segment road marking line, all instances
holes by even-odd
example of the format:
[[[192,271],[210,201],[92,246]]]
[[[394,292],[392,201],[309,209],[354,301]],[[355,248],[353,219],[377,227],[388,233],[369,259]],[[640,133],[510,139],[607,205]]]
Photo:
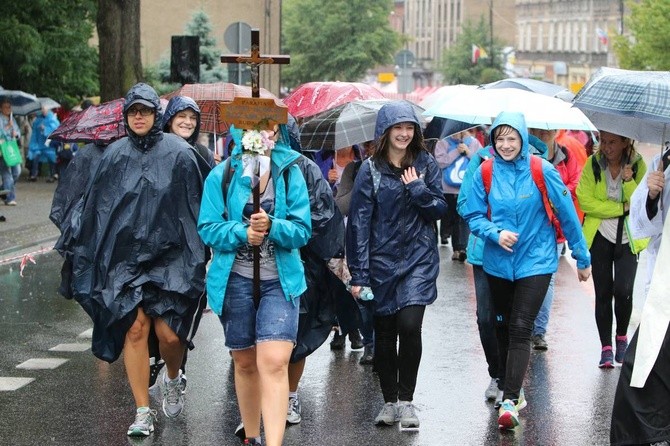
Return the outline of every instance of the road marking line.
[[[80,338],[92,339],[93,332],[93,328],[89,328],[91,329],[86,330],[78,335],[79,339]]]
[[[49,351],[73,352],[82,352],[87,350],[91,347],[87,344],[77,343],[63,343],[49,349]]]
[[[13,391],[17,390],[26,385],[34,381],[34,378],[29,378],[7,377],[0,377],[0,391]]]
[[[68,361],[68,359],[58,358],[32,358],[16,366],[16,368],[21,369],[35,370],[46,369],[54,369],[58,367]]]

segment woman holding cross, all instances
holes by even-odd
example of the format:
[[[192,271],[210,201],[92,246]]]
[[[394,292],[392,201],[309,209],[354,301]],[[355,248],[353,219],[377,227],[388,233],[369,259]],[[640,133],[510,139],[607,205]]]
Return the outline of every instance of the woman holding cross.
[[[260,444],[260,427],[262,417],[267,446],[281,446],[286,422],[289,387],[288,380],[288,363],[296,341],[299,311],[299,297],[306,289],[305,275],[299,251],[311,237],[311,222],[309,198],[304,177],[295,161],[301,155],[290,148],[288,132],[285,125],[279,125],[274,132],[242,132],[232,126],[230,130],[235,146],[229,159],[215,168],[206,179],[198,227],[200,236],[213,253],[212,263],[207,275],[207,289],[209,305],[220,318],[225,334],[225,345],[231,350],[235,369],[235,388],[246,435],[245,444]],[[268,162],[257,178],[260,197],[260,210],[253,211],[252,187],[254,181],[249,173],[255,157],[264,157]],[[254,246],[260,249],[260,277],[254,277],[252,255]],[[260,279],[260,300],[256,302],[253,295],[254,281]],[[254,145],[255,137],[263,142]]]

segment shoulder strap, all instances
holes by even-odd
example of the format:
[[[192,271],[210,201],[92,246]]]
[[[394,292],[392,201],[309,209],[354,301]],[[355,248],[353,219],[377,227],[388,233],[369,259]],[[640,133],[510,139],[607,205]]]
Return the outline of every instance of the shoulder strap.
[[[539,156],[531,155],[530,164],[532,177],[541,194],[545,211],[550,222],[556,231],[557,235],[561,234],[560,224],[555,214],[553,206],[548,196],[546,185],[542,168],[542,160]]]
[[[493,158],[483,159],[482,166],[482,178],[485,190],[487,195],[489,194],[491,187],[492,178],[493,162]]]
[[[224,172],[221,185],[222,189],[223,211],[222,215],[224,219],[227,219],[227,207],[226,203],[227,197],[227,193],[232,176],[231,173],[232,170],[230,165],[231,163],[229,156],[224,162]]]

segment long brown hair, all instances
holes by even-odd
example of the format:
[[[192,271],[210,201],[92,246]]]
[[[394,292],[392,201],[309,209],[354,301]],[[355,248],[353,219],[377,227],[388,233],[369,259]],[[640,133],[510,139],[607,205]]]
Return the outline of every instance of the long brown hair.
[[[405,169],[413,165],[414,161],[418,158],[420,151],[427,151],[421,129],[416,123],[412,123],[414,127],[414,135],[406,151],[405,155],[401,161],[401,168]],[[383,161],[389,164],[391,163],[388,156],[389,146],[389,135],[393,126],[389,126],[376,142],[376,146],[374,154],[372,156],[372,160],[377,164]]]

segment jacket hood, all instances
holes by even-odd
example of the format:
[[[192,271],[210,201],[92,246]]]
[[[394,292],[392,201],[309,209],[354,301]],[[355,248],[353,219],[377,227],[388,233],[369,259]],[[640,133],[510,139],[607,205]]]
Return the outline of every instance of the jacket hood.
[[[153,88],[147,84],[143,83],[138,83],[132,87],[127,93],[125,97],[123,110],[124,122],[126,128],[126,132],[129,138],[142,150],[146,150],[152,147],[162,136],[162,112],[159,97]],[[128,118],[127,113],[130,106],[138,102],[147,105],[147,103],[152,105],[155,111],[154,123],[151,129],[147,135],[140,137],[132,131],[128,123]]]
[[[490,134],[494,136],[495,129],[502,125],[507,125],[515,129],[520,135],[522,141],[522,145],[520,153],[517,157],[526,158],[528,157],[529,147],[529,135],[523,114],[519,112],[501,112],[496,118],[490,130]],[[492,141],[492,145],[496,153],[496,157],[499,157],[494,141]]]
[[[297,122],[294,117],[290,114],[288,114],[288,121],[286,125],[289,135],[290,145],[292,149],[302,153],[302,148],[300,142],[300,135],[299,126]]]
[[[377,115],[374,139],[378,140],[387,129],[394,125],[404,122],[412,122],[419,128],[416,130],[420,130],[420,123],[411,104],[406,101],[391,101],[381,107]]]
[[[293,161],[301,155],[299,153],[291,149],[289,132],[285,124],[279,124],[279,137],[272,151],[271,161],[280,168]],[[229,132],[230,136],[236,145],[230,155],[234,159],[240,159],[243,151],[242,138],[244,130],[231,126]]]
[[[186,141],[193,146],[197,141],[199,134],[201,122],[201,112],[197,104],[192,98],[185,96],[175,96],[170,99],[166,107],[166,109],[162,119],[162,130],[167,133],[171,133],[170,127],[170,121],[177,113],[190,108],[196,113],[196,126],[194,131],[191,136]]]

